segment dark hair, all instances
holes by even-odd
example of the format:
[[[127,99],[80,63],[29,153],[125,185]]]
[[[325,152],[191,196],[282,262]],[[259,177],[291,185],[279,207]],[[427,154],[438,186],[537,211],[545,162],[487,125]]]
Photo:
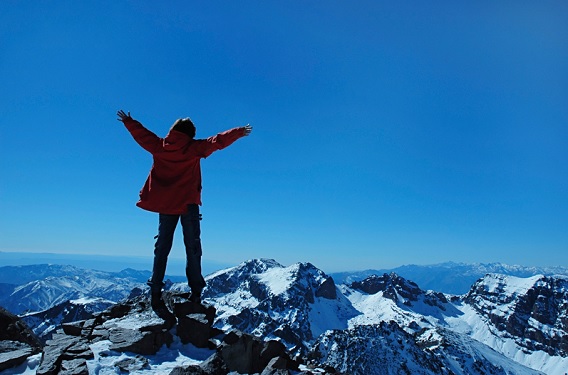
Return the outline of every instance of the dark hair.
[[[175,130],[183,133],[187,135],[191,138],[194,138],[196,133],[196,129],[191,119],[187,118],[182,118],[184,119],[180,119],[176,120],[176,121],[172,127],[172,130]]]

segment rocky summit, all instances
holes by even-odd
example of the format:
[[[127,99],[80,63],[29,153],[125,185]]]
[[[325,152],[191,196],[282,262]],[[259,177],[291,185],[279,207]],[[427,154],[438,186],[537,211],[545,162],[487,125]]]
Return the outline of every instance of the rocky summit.
[[[173,313],[159,316],[152,310],[147,294],[142,294],[117,304],[89,319],[62,324],[44,346],[18,317],[2,309],[1,319],[3,336],[0,345],[0,369],[17,366],[32,354],[42,352],[41,359],[36,374],[41,375],[105,373],[146,371],[151,373],[216,375],[221,374],[261,374],[265,375],[290,374],[336,374],[332,367],[323,368],[298,357],[292,358],[285,345],[276,340],[267,340],[235,330],[225,332],[213,326],[217,310],[212,306],[189,302],[185,293],[164,292],[163,299]],[[170,366],[155,367],[152,362],[161,362],[171,356],[183,357],[183,361],[171,361]]]

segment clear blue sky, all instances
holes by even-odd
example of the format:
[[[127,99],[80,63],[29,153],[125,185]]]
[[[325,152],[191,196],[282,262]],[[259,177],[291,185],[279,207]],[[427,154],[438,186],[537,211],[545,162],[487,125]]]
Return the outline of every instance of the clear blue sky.
[[[257,257],[273,258],[285,264],[306,260],[327,271],[349,270],[444,262],[501,262],[526,265],[568,265],[568,1],[165,1],[5,1],[0,2],[0,251],[151,255],[158,215],[140,210],[134,204],[151,165],[151,156],[139,147],[116,118],[116,110],[123,109],[162,137],[178,117],[192,117],[200,139],[250,122],[254,133],[203,161],[202,241],[206,260],[234,263]],[[180,236],[171,255],[184,256]]]

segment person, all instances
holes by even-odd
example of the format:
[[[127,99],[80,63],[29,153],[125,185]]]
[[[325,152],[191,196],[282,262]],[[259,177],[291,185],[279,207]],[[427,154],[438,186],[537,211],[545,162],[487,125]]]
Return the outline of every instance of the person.
[[[201,158],[206,158],[214,152],[227,147],[240,138],[249,135],[253,128],[249,125],[234,128],[205,139],[195,139],[196,128],[190,118],[182,118],[175,121],[165,138],[160,138],[122,110],[118,110],[117,116],[138,144],[153,156],[153,164],[146,181],[140,193],[140,198],[136,205],[141,208],[159,214],[158,234],[155,241],[152,274],[148,282],[151,292],[151,303],[154,310],[166,308],[162,298],[162,290],[168,257],[173,243],[174,231],[181,220],[186,256],[186,275],[191,293],[188,300],[200,303],[202,291],[206,284],[201,271],[201,261],[202,251],[200,233],[200,212],[202,184],[200,162]]]

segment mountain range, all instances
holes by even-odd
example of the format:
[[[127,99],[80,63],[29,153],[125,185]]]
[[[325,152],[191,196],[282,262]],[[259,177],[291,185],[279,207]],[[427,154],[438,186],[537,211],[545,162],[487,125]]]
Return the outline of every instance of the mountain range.
[[[224,331],[238,330],[264,339],[281,341],[295,355],[309,358],[328,365],[346,374],[539,374],[564,375],[568,366],[568,277],[561,275],[562,269],[551,271],[557,276],[530,274],[526,277],[512,276],[512,272],[526,272],[522,267],[500,266],[509,273],[488,273],[473,281],[464,294],[444,293],[431,288],[425,289],[416,282],[393,271],[384,273],[328,275],[310,263],[300,263],[284,266],[271,259],[254,259],[207,276],[203,303],[216,307],[215,327]],[[89,318],[96,310],[117,302],[102,296],[90,295],[90,300],[84,292],[81,300],[75,296],[39,312],[23,314],[23,318],[39,334],[54,331],[61,322]],[[45,290],[58,291],[64,279],[70,287],[76,285],[81,291],[116,293],[107,283],[109,275],[97,274],[102,278],[100,288],[94,288],[95,278],[83,284],[66,275],[50,276],[44,271],[43,283],[36,283],[36,289],[27,284],[26,293],[15,295],[35,300],[34,306],[47,305],[37,302],[43,298],[54,303],[56,294]],[[140,295],[146,275],[128,272],[111,276],[123,281],[124,296]],[[181,282],[167,285],[170,292],[187,293],[187,285]],[[457,274],[467,265],[449,263],[432,269],[443,268],[445,273],[454,266]],[[5,298],[13,306],[23,308],[20,304]],[[484,269],[478,265],[470,265],[471,269]]]
[[[362,271],[329,273],[337,283],[348,283],[361,280],[371,275],[380,275],[393,272],[407,279],[412,280],[418,284],[425,290],[433,290],[445,293],[460,295],[468,292],[472,284],[489,273],[495,273],[520,277],[530,277],[536,275],[543,275],[547,276],[560,275],[568,276],[568,267],[559,266],[539,267],[534,266],[530,267],[518,265],[511,265],[500,263],[466,263],[446,262],[442,263],[429,265],[404,265],[399,267],[388,269],[370,269]]]

